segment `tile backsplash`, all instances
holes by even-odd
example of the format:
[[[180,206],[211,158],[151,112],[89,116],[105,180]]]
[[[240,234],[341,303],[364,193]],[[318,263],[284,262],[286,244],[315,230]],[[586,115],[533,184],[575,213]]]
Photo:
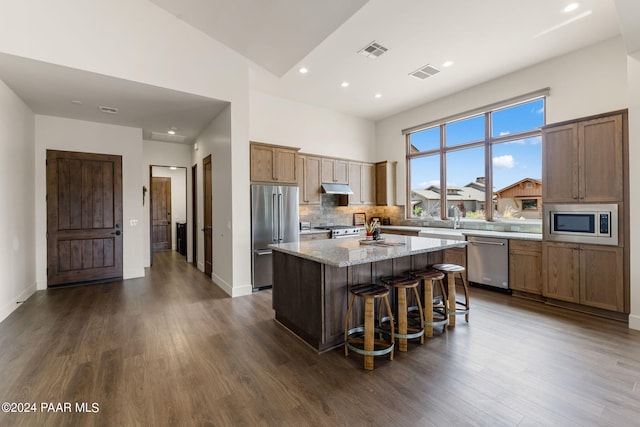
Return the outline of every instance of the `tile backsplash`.
[[[323,194],[321,205],[303,205],[299,207],[300,221],[310,222],[311,227],[322,225],[354,225],[353,213],[365,213],[367,222],[373,217],[389,217],[391,225],[399,225],[419,227],[430,227],[453,228],[453,221],[448,219],[444,220],[430,219],[405,219],[404,206],[367,206],[359,205],[339,206],[339,196]],[[536,221],[490,222],[472,219],[461,219],[461,228],[466,229],[538,233],[542,232],[541,223]]]
[[[389,217],[392,225],[399,225],[404,217],[404,208],[399,206],[367,206],[359,205],[339,206],[339,196],[323,194],[321,205],[301,205],[299,209],[300,221],[307,221],[311,223],[311,227],[322,225],[353,225],[353,213],[365,213],[367,222],[373,217]]]

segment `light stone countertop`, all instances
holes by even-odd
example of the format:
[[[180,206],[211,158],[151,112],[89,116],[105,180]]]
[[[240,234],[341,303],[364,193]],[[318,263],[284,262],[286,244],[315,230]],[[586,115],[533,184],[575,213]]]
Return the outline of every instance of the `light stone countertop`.
[[[305,230],[300,230],[299,234],[301,235],[312,234],[329,234],[330,232],[329,230],[323,229],[303,229]]]
[[[439,251],[443,249],[466,246],[467,242],[458,240],[451,240],[409,236],[382,234],[383,243],[376,245],[368,245],[360,244],[361,237],[356,237],[275,244],[269,245],[272,250],[281,252],[317,262],[338,267],[344,267],[413,255],[423,253]],[[385,243],[397,243],[397,246],[381,246]]]
[[[475,236],[501,238],[522,240],[541,241],[543,236],[539,233],[534,233],[512,232],[488,230],[460,229],[429,227],[407,226],[380,226],[383,231],[386,229],[392,230],[418,232],[422,237],[427,237],[432,233],[435,237],[442,238],[446,237],[448,238],[455,239],[458,235],[460,239],[464,239],[464,236]]]

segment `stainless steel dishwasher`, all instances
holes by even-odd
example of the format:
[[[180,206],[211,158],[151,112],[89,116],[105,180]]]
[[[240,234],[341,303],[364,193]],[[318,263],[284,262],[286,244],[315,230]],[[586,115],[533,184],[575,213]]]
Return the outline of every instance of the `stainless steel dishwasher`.
[[[500,238],[473,236],[467,236],[467,269],[468,279],[470,283],[493,287],[503,291],[508,291],[508,240]]]

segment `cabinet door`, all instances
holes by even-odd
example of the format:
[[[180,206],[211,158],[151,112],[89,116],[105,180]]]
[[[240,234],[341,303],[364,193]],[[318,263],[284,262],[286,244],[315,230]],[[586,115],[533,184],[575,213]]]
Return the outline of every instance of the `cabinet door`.
[[[350,162],[349,165],[349,178],[348,183],[354,194],[348,196],[350,205],[358,205],[363,204],[362,195],[362,163]]]
[[[512,289],[526,292],[538,295],[542,295],[542,265],[541,242],[529,242],[514,240],[510,240],[509,245],[510,249],[509,254],[509,287]]]
[[[577,124],[570,124],[542,130],[543,143],[543,197],[546,202],[576,202],[579,196],[578,183],[579,164]]]
[[[586,305],[619,312],[624,312],[624,304],[623,255],[622,248],[593,245],[580,245],[581,272],[580,303]]]
[[[331,183],[338,183],[347,184],[349,179],[348,172],[348,161],[344,160],[340,160],[328,158],[322,158],[322,182]]]
[[[584,202],[614,202],[623,200],[623,149],[622,116],[616,115],[578,123],[578,129],[580,168],[580,184],[579,199]]]
[[[371,205],[376,205],[376,196],[375,192],[376,184],[376,176],[375,165],[366,163],[362,165],[362,170],[361,179],[362,183],[361,188],[361,198],[362,204]]]
[[[274,171],[274,155],[273,148],[265,146],[252,144],[250,148],[250,177],[251,181],[266,182],[270,182],[275,180]]]
[[[334,182],[338,183],[347,184],[349,179],[348,165],[348,161],[344,160],[334,160]]]
[[[543,256],[545,263],[545,267],[543,281],[543,295],[550,298],[576,303],[580,303],[580,252],[577,245],[573,244],[559,243],[549,243],[545,242],[543,245]]]
[[[279,149],[274,149],[275,166],[273,175],[275,180],[280,183],[296,183],[296,152],[291,150]]]
[[[321,159],[318,157],[306,156],[304,164],[304,186],[303,190],[305,199],[304,204],[315,205],[321,204],[321,199],[322,195],[320,185],[321,187]]]

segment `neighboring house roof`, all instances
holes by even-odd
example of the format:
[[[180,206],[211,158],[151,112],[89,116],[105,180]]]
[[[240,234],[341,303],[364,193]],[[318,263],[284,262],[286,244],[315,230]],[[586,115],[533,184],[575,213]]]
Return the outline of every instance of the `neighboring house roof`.
[[[483,184],[476,182],[472,182],[462,187],[452,186],[447,186],[447,200],[454,201],[475,201],[484,202],[485,198],[485,187]],[[423,189],[416,189],[412,190],[412,194],[424,199],[431,200],[435,199],[440,200],[440,186],[433,185]]]
[[[542,193],[542,183],[540,180],[531,178],[525,178],[521,180],[514,183],[495,192],[494,194],[499,198],[508,197],[506,198],[523,197],[541,197]],[[525,188],[527,183],[531,183],[534,185],[529,188]]]

